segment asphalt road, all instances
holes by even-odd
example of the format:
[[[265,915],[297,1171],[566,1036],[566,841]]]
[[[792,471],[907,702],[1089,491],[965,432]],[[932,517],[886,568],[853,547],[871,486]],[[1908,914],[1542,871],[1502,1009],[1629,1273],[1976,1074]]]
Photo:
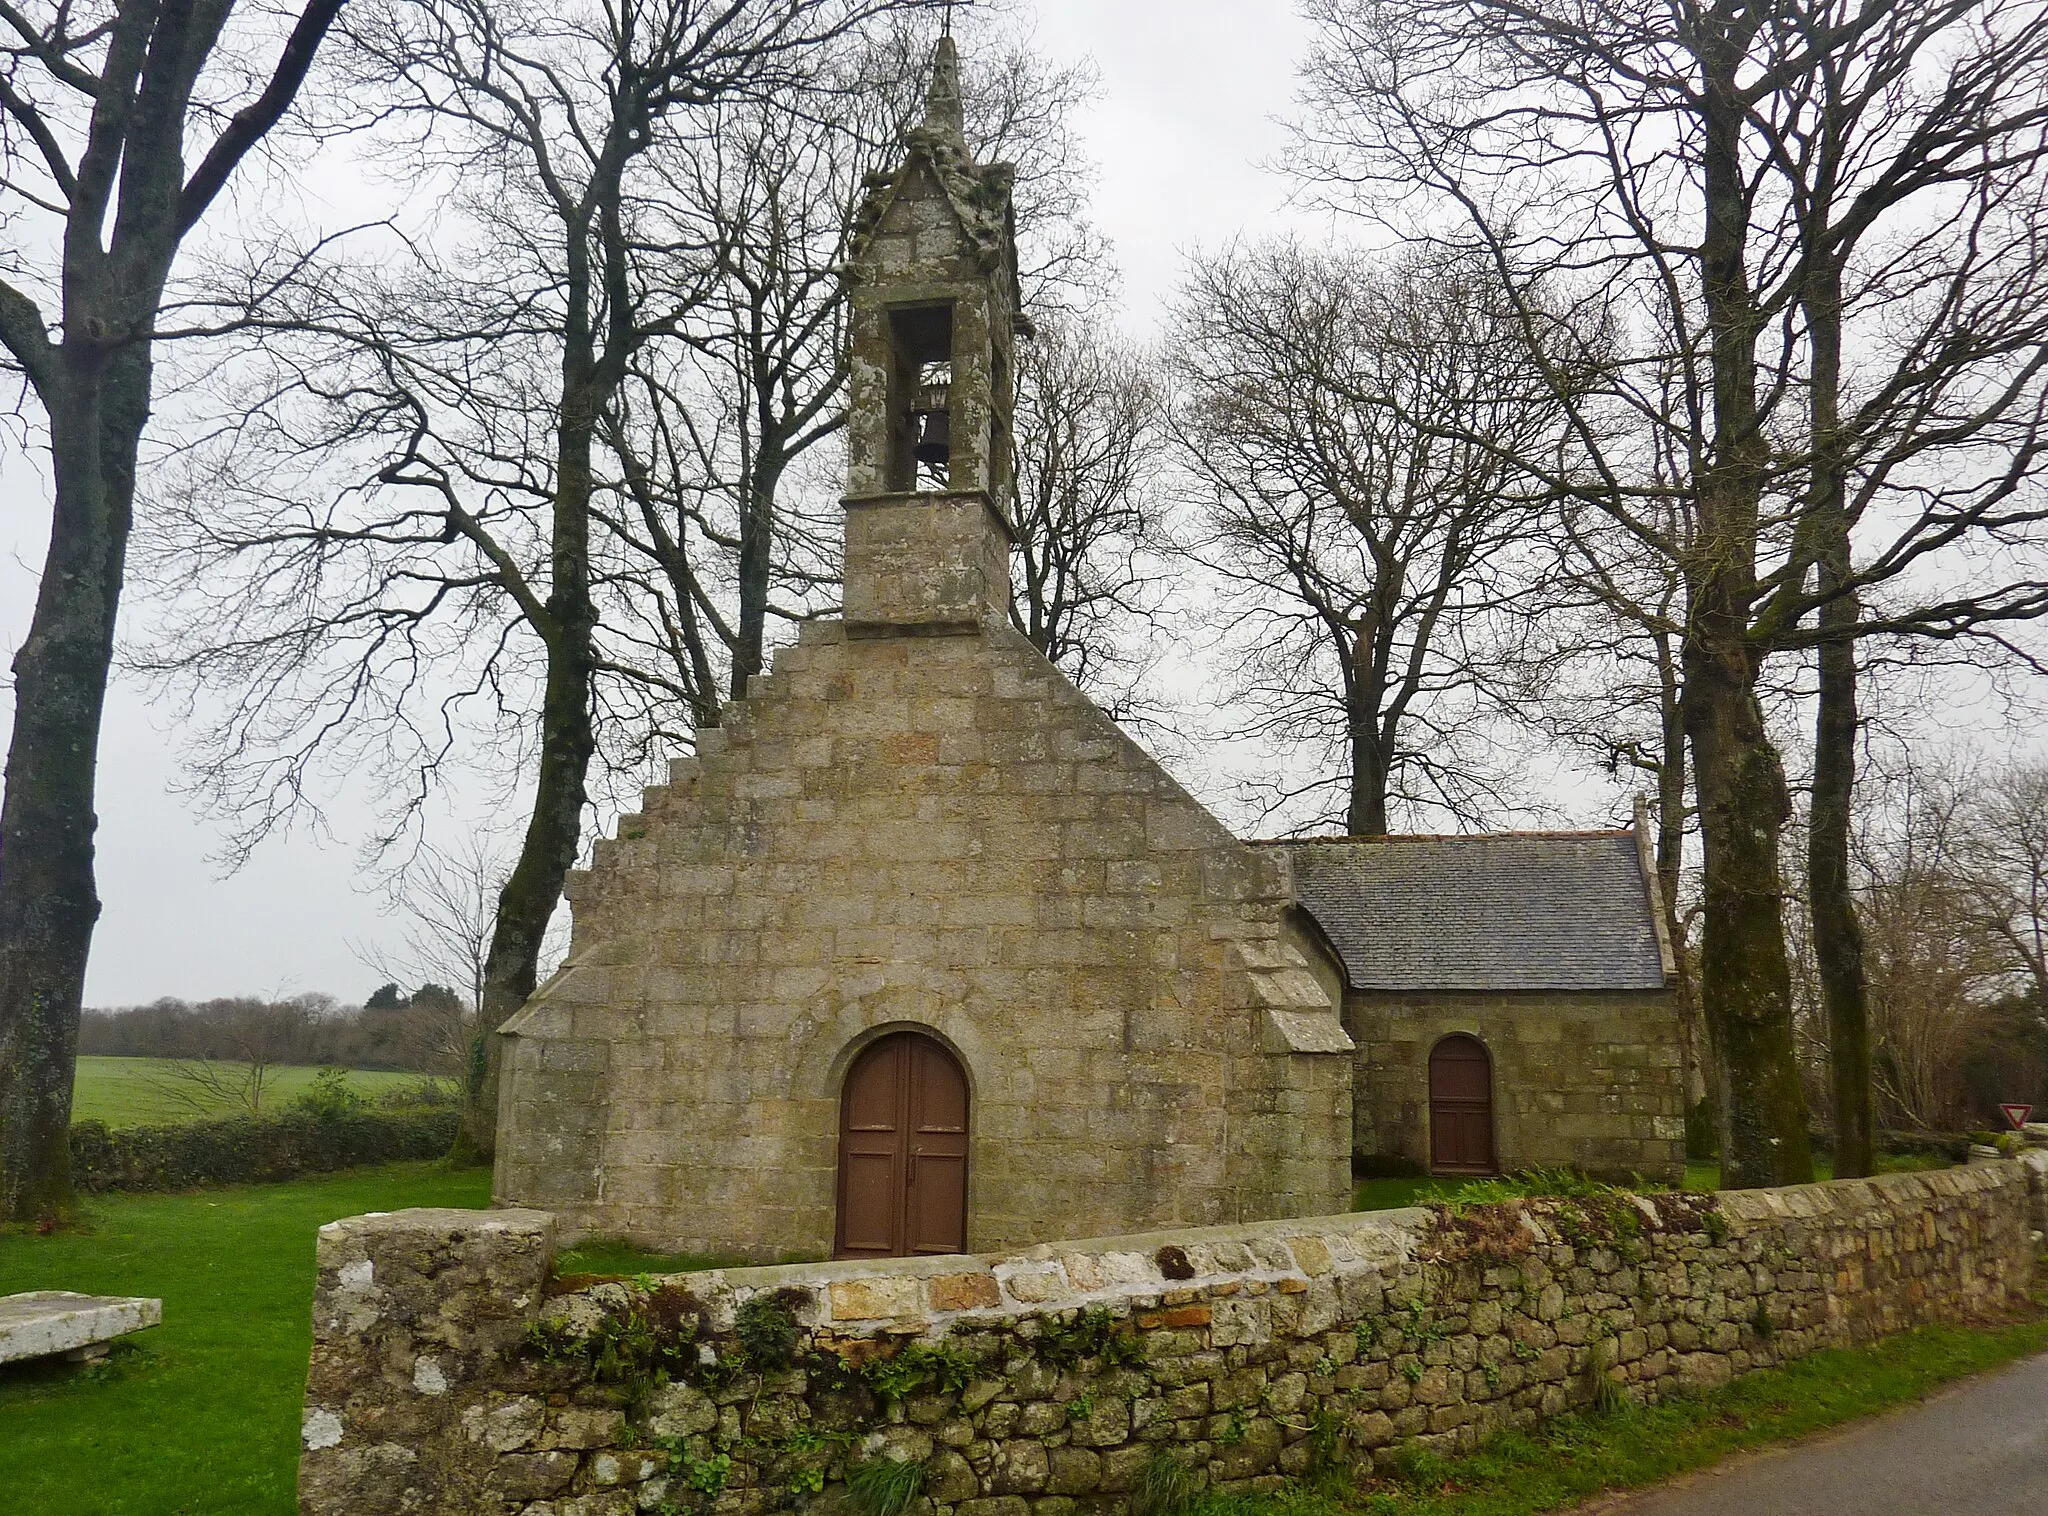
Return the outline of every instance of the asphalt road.
[[[1850,1429],[1778,1450],[1726,1460],[1716,1468],[1635,1496],[1581,1508],[1604,1516],[1996,1516],[2048,1512],[2048,1355],[2041,1355],[1974,1381],[1914,1407]]]

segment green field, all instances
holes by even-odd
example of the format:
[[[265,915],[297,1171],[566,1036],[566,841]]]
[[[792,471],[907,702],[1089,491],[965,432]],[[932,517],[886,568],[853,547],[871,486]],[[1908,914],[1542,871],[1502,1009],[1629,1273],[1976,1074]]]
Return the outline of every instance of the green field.
[[[370,1211],[420,1206],[487,1206],[489,1171],[415,1162],[284,1184],[225,1188],[190,1194],[104,1197],[87,1203],[88,1230],[46,1237],[0,1231],[0,1294],[47,1288],[162,1297],[165,1323],[130,1340],[97,1366],[35,1365],[0,1368],[0,1508],[43,1516],[289,1516],[295,1509],[296,1460],[310,1327],[315,1231],[328,1220]]]
[[[73,1121],[100,1121],[111,1127],[180,1123],[210,1116],[240,1114],[238,1106],[204,1098],[197,1109],[178,1092],[201,1093],[175,1078],[172,1060],[119,1057],[79,1057],[73,1091]],[[318,1070],[310,1067],[276,1067],[268,1071],[263,1098],[264,1112],[280,1111],[309,1086]],[[357,1091],[372,1099],[386,1090],[418,1084],[427,1076],[409,1072],[351,1071],[348,1081]]]

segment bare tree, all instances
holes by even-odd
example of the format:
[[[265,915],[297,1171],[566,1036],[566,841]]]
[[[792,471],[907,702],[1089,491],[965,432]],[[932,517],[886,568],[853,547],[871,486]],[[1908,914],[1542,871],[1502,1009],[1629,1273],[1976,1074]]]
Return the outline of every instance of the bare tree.
[[[1558,481],[1679,568],[1685,585],[1682,701],[1701,825],[1704,896],[1702,999],[1731,1083],[1727,1179],[1741,1186],[1811,1173],[1793,1039],[1778,851],[1792,800],[1758,692],[1770,658],[1827,650],[1814,893],[1850,1168],[1861,1163],[1869,1081],[1858,1074],[1853,946],[1842,910],[1840,801],[1850,778],[1854,672],[1839,650],[1866,636],[1970,637],[2048,606],[2042,578],[2024,563],[1985,582],[1974,549],[2029,540],[2039,524],[2048,302],[2040,269],[2048,31],[2027,6],[1942,0],[1879,7],[1714,0],[1661,11],[1497,0],[1312,0],[1319,39],[1310,67],[1309,168],[1347,208],[1422,224],[1486,251],[1515,290],[1538,268],[1548,300],[1573,291],[1567,321],[1525,300],[1527,329],[1569,352],[1573,334],[1599,332],[1606,382],[1569,401],[1585,464]],[[1678,492],[1690,533],[1674,540],[1654,507]]]
[[[1074,319],[1055,315],[1040,323],[1035,338],[1019,351],[1015,420],[1017,519],[1013,623],[1053,662],[1084,688],[1113,705],[1128,704],[1137,651],[1136,627],[1150,611],[1161,532],[1155,496],[1164,430],[1163,394],[1150,356],[1092,334]]]
[[[358,958],[380,975],[400,984],[454,987],[460,992],[447,1012],[409,1018],[404,1032],[406,1065],[446,1075],[462,1072],[474,1054],[474,1015],[484,996],[498,900],[511,865],[508,855],[482,832],[470,831],[451,849],[423,845],[394,880],[392,911],[403,923],[399,948],[356,948]],[[418,992],[409,998],[409,1008],[440,1012],[441,1006],[423,1006]]]
[[[1514,314],[1487,264],[1457,256],[1321,254],[1282,244],[1233,252],[1199,265],[1177,308],[1173,361],[1184,391],[1173,425],[1207,524],[1195,556],[1231,587],[1237,687],[1274,729],[1325,748],[1331,773],[1313,787],[1342,792],[1338,810],[1350,834],[1385,834],[1393,801],[1471,816],[1498,786],[1478,762],[1474,743],[1518,669],[1524,620],[1507,612],[1527,588],[1516,559],[1550,490],[1516,460],[1562,446],[1549,389],[1524,348]]]
[[[387,1],[350,14],[347,55],[361,95],[382,105],[382,145],[413,179],[440,186],[468,245],[412,243],[409,281],[379,269],[320,266],[295,279],[249,414],[222,437],[220,470],[241,509],[187,514],[186,552],[240,575],[215,596],[188,599],[183,651],[163,666],[235,693],[205,774],[217,798],[244,819],[244,842],[299,810],[309,766],[352,746],[411,776],[400,823],[410,822],[469,719],[490,724],[532,784],[523,843],[498,898],[460,1149],[487,1157],[494,1141],[500,1027],[534,989],[545,934],[578,851],[597,743],[596,689],[618,669],[600,634],[597,531],[605,425],[647,345],[678,333],[722,254],[667,197],[652,161],[723,101],[814,89],[822,51],[876,14],[927,0],[742,0],[709,9],[679,0],[519,11],[482,0]],[[303,480],[279,481],[281,458],[360,471],[337,502],[313,506]]]
[[[334,1008],[330,998],[319,995],[301,995],[288,1000],[218,1002],[205,1007],[205,1050],[201,1056],[175,1059],[164,1065],[149,1081],[158,1094],[195,1117],[213,1117],[227,1111],[260,1116],[276,1070],[292,1061],[295,1051],[307,1040],[308,1030]]]
[[[269,13],[231,30],[229,0],[165,6],[141,0],[101,0],[83,5],[0,2],[0,224],[11,224],[13,249],[0,255],[0,346],[34,398],[48,432],[55,496],[49,545],[29,632],[14,662],[14,719],[0,819],[0,1222],[72,1210],[68,1125],[83,977],[99,907],[94,879],[96,751],[133,512],[138,453],[150,407],[159,310],[179,249],[248,154],[290,109],[343,0],[310,0],[281,38]],[[211,130],[212,140],[189,173],[184,154]],[[276,63],[252,74],[252,55],[275,51]]]
[[[763,666],[770,618],[803,616],[830,575],[799,525],[788,494],[807,454],[838,431],[845,373],[839,264],[854,196],[874,149],[849,120],[874,108],[858,69],[837,58],[832,105],[815,98],[747,98],[726,102],[703,132],[652,162],[701,244],[716,251],[678,341],[651,345],[635,356],[628,382],[603,418],[607,442],[619,465],[616,504],[600,503],[613,551],[606,614],[623,642],[622,662],[642,671],[643,712],[609,724],[647,759],[688,745],[692,728],[718,725],[722,699],[738,697]],[[845,52],[858,57],[865,49],[858,38]]]
[[[1645,548],[1604,513],[1567,503],[1553,519],[1558,562],[1545,576],[1539,619],[1545,627],[1551,677],[1542,699],[1525,703],[1520,718],[1550,740],[1586,753],[1612,776],[1640,776],[1653,786],[1654,858],[1674,958],[1687,1099],[1694,1102],[1708,1092],[1708,1072],[1687,901],[1691,894],[1685,851],[1695,828],[1683,725],[1681,660],[1685,629],[1685,591],[1682,577],[1669,560]],[[1661,529],[1674,541],[1689,531],[1681,497],[1667,500]]]
[[[1953,1130],[1970,1122],[1965,1076],[1969,1056],[1994,1028],[1993,1003],[2005,966],[1978,910],[1964,856],[1970,827],[1967,777],[1923,765],[1909,767],[1896,802],[1882,809],[1859,807],[1855,854],[1860,919],[1867,930],[1873,1066],[1877,1089],[1898,1121],[1920,1129]]]
[[[1979,924],[2003,946],[2009,971],[2027,988],[2036,1004],[2048,1008],[2048,765],[2017,760],[1973,775],[1962,803],[1956,848]]]

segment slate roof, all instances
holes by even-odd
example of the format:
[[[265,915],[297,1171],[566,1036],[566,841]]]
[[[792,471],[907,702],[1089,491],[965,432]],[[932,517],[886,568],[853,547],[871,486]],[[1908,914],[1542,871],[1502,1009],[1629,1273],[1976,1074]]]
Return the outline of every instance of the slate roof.
[[[1353,988],[1383,990],[1635,990],[1663,988],[1665,979],[1649,893],[1632,831],[1288,842],[1299,897],[1339,953]]]

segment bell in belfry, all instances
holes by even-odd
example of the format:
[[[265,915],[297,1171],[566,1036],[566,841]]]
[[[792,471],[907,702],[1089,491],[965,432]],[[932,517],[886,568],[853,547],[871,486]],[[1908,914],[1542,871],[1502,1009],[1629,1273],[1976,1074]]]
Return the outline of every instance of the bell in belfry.
[[[914,449],[914,456],[922,464],[942,467],[948,463],[950,456],[949,418],[946,409],[924,411],[919,438]]]
[[[926,384],[920,388],[915,409],[920,420],[920,429],[912,454],[918,463],[936,468],[944,468],[950,461],[950,435],[948,401],[949,384],[941,382]]]

